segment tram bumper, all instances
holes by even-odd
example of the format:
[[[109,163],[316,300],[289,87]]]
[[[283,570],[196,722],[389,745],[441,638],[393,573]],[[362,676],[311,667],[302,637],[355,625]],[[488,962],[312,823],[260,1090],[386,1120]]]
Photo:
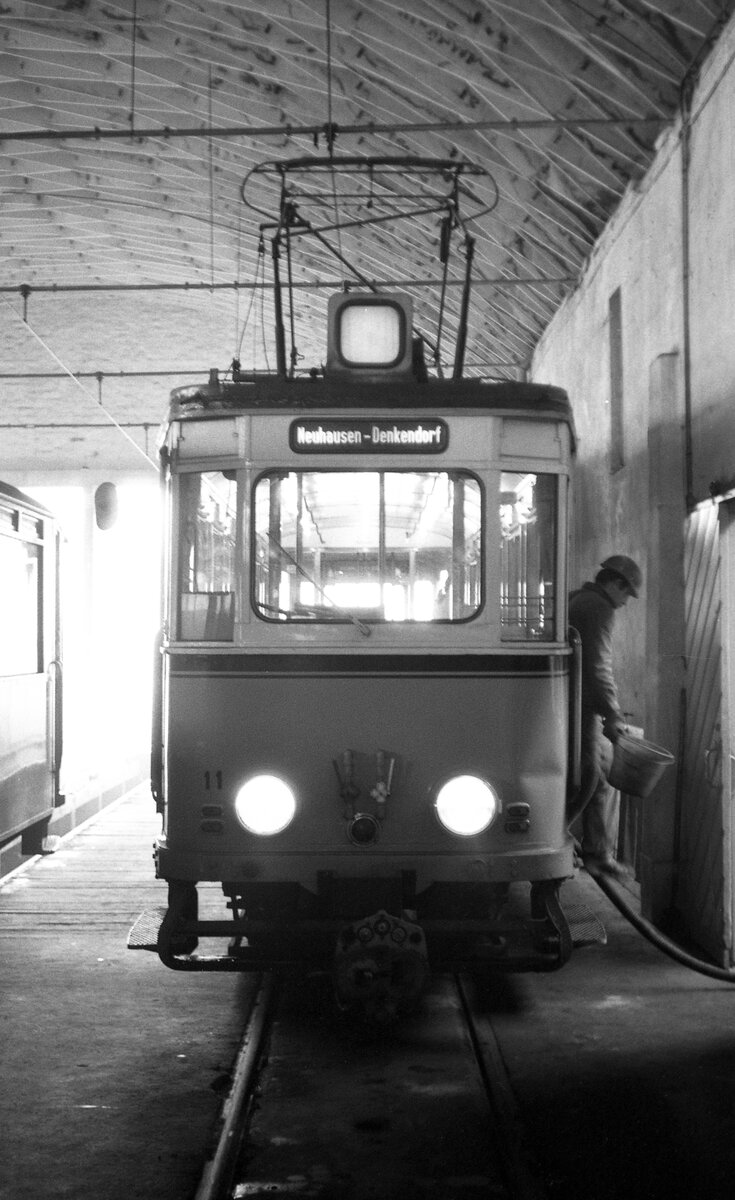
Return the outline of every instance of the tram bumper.
[[[387,904],[375,909],[360,907],[357,913],[372,912],[369,916],[332,912],[306,915],[290,908],[255,911],[232,899],[232,919],[201,919],[197,911],[196,888],[192,883],[169,883],[169,908],[142,915],[128,939],[130,948],[156,950],[164,963],[175,970],[333,970],[338,997],[346,1005],[359,1003],[409,1006],[422,989],[430,971],[476,969],[503,972],[556,970],[568,960],[572,950],[572,934],[558,895],[562,880],[548,879],[531,884],[529,904],[499,890],[492,911],[450,913],[445,892],[431,912],[416,912],[405,906]],[[228,952],[212,956],[195,952],[199,939],[228,939]]]

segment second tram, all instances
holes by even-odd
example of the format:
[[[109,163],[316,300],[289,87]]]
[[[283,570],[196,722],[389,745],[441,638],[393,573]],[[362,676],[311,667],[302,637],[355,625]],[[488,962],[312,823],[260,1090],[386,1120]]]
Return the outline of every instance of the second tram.
[[[64,801],[58,790],[62,747],[62,676],[58,578],[59,534],[53,515],[34,499],[8,484],[0,484],[0,681],[0,845],[21,835],[23,854],[40,852],[51,814]]]

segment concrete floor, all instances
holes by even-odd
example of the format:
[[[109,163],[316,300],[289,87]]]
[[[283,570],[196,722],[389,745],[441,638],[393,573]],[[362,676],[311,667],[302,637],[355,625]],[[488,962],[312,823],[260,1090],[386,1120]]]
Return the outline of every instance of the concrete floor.
[[[3,1147],[0,1163],[0,1200],[135,1200],[186,1200],[193,1195],[229,1078],[250,983],[245,976],[182,975],[165,969],[154,954],[126,950],[127,930],[142,909],[166,902],[165,885],[154,882],[151,846],[159,824],[148,789],[142,787],[92,821],[51,856],[36,860],[0,887],[0,953],[4,962],[0,987],[0,1125]]]
[[[605,924],[609,943],[577,950],[564,970],[551,976],[516,976],[501,982],[489,999],[495,1031],[537,1154],[542,1163],[549,1196],[573,1200],[722,1200],[735,1195],[735,984],[716,981],[677,964],[635,932],[584,872],[564,888],[591,907]]]
[[[81,830],[53,855],[34,861],[0,886],[0,1030],[1,1200],[134,1200],[190,1200],[216,1121],[250,988],[248,976],[184,975],[163,969],[155,955],[126,950],[127,930],[142,909],[166,902],[162,886],[152,879],[151,845],[159,822],[142,787]],[[585,873],[564,886],[565,901],[586,904],[606,925],[609,942],[578,949],[561,973],[502,978],[486,993],[495,1031],[551,1198],[595,1200],[716,1200],[732,1197],[735,1178],[735,987],[697,974],[669,960],[632,930]]]

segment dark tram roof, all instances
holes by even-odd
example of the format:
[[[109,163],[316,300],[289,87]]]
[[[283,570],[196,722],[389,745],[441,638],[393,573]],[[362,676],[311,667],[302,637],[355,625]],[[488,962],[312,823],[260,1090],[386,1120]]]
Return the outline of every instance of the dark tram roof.
[[[557,416],[572,422],[571,407],[565,390],[550,385],[504,381],[491,383],[469,379],[454,381],[429,380],[422,382],[388,379],[378,383],[317,378],[285,380],[281,377],[265,376],[245,382],[209,384],[178,388],[171,392],[169,420],[222,415],[233,411],[334,409],[342,411],[356,409],[372,411],[391,408],[422,410],[480,409],[500,412],[512,410],[533,415]]]
[[[13,486],[0,481],[0,500],[5,499],[29,509],[41,516],[53,519],[53,514],[37,500]]]

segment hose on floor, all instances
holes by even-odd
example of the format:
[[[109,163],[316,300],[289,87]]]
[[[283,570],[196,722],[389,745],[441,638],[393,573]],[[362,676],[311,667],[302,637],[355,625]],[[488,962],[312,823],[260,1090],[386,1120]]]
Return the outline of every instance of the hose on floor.
[[[612,903],[629,922],[650,942],[670,958],[699,973],[724,982],[735,983],[735,972],[710,964],[691,955],[658,931],[653,925],[638,914],[623,898],[619,889],[603,874],[595,873],[590,875]]]

